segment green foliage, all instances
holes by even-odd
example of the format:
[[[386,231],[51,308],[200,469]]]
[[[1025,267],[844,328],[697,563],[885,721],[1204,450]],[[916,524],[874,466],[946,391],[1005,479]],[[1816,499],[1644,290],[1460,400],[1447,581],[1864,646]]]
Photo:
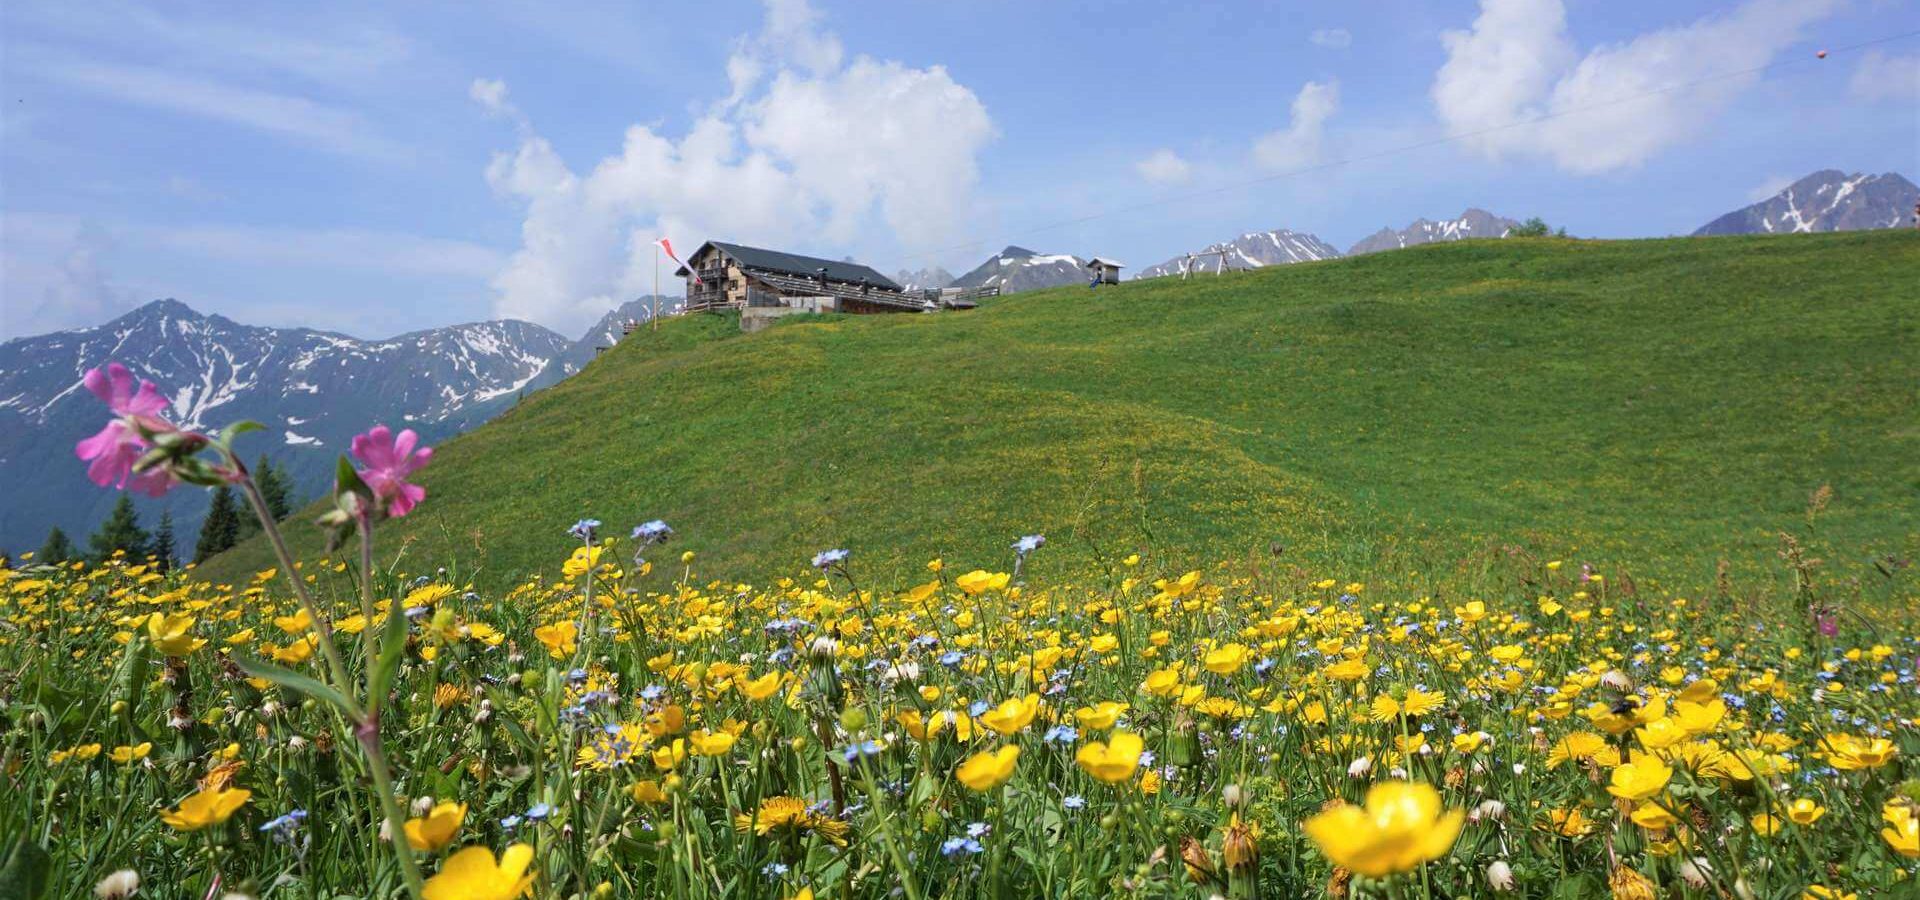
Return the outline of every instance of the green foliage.
[[[151,553],[155,559],[158,570],[163,573],[171,570],[177,562],[177,549],[172,515],[170,510],[163,510],[153,538]]]
[[[1550,545],[1709,582],[1721,557],[1750,572],[1773,556],[1777,527],[1800,518],[1814,489],[1833,487],[1822,535],[1861,549],[1829,565],[1863,567],[1874,557],[1920,550],[1911,515],[1920,481],[1920,431],[1913,427],[1920,330],[1908,285],[1920,282],[1920,233],[1893,231],[1639,241],[1472,241],[1199,279],[1132,282],[1094,292],[1077,287],[1008,295],[973,312],[836,318],[741,335],[729,316],[690,315],[629,337],[574,377],[440,448],[421,476],[429,497],[412,515],[383,527],[416,568],[460,555],[484,560],[479,582],[501,585],[555,567],[572,543],[553,522],[592,516],[614,528],[664,517],[709,571],[751,574],[794,567],[824,546],[849,546],[870,572],[904,576],[935,555],[968,565],[1004,564],[1013,537],[1042,531],[1055,553],[1078,559],[1136,542],[1205,558],[1267,558],[1356,568],[1400,556],[1472,565],[1484,555]],[[257,539],[209,570],[236,579],[273,563]],[[319,555],[325,536],[302,521],[289,529],[298,554]]]
[[[34,562],[49,564],[72,561],[78,558],[78,550],[63,530],[56,526],[51,528],[45,541],[35,555]]]
[[[51,859],[47,852],[24,833],[14,838],[0,867],[0,900],[35,900],[47,896],[46,889],[51,873]]]
[[[276,522],[284,520],[293,510],[290,482],[283,466],[275,465],[270,457],[263,452],[259,457],[252,471],[252,475],[269,511]],[[238,539],[244,540],[260,532],[261,528],[258,518],[245,509],[238,517],[239,526]]]
[[[106,560],[116,552],[124,552],[129,559],[143,559],[150,551],[151,535],[140,527],[130,494],[122,493],[107,518],[89,539],[90,556],[96,560]]]
[[[208,513],[202,524],[193,559],[196,564],[202,563],[210,558],[235,546],[238,540],[242,519],[241,511],[232,488],[224,484],[214,487]]]
[[[1532,217],[1510,230],[1507,236],[1524,238],[1545,237],[1552,236],[1553,232],[1550,226],[1538,216]],[[1559,236],[1565,236],[1563,228]]]

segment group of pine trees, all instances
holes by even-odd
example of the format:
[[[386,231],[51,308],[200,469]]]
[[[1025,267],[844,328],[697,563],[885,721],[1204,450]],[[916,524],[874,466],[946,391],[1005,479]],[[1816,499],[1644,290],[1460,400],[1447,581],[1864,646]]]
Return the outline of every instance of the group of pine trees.
[[[150,533],[140,525],[131,497],[123,493],[105,521],[89,539],[84,553],[59,527],[53,527],[34,560],[47,564],[86,560],[101,561],[122,550],[131,560],[152,557],[163,572],[171,569],[180,560],[171,513],[163,510],[155,530]],[[192,551],[191,562],[198,564],[260,531],[259,521],[235,489],[223,484],[213,490],[212,501]],[[288,473],[263,454],[251,472],[266,506],[277,522],[293,511],[294,499]]]

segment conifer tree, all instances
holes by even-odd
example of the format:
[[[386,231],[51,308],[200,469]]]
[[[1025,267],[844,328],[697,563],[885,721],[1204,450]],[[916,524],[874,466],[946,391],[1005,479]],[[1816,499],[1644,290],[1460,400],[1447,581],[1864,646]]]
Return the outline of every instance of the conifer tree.
[[[54,564],[72,561],[77,555],[77,548],[63,530],[56,526],[51,529],[44,543],[36,554],[34,561],[43,564]]]
[[[123,551],[128,558],[136,560],[144,559],[150,549],[151,535],[139,526],[138,519],[130,496],[122,493],[108,517],[89,539],[91,556],[98,561],[103,561],[112,557],[115,551]]]
[[[276,466],[264,452],[258,459],[252,473],[255,483],[268,510],[276,522],[283,520],[292,512],[288,474],[283,466]],[[241,514],[239,518],[238,539],[243,540],[261,531],[257,516]]]
[[[211,557],[232,547],[239,541],[241,518],[232,488],[224,484],[215,488],[207,516],[203,522],[194,553],[193,562],[198,565]]]
[[[259,461],[263,475],[257,480],[262,497],[268,510],[276,522],[283,520],[293,512],[289,475],[284,465],[273,464],[263,453]]]
[[[163,510],[154,537],[151,551],[156,560],[157,569],[162,573],[169,572],[175,567],[177,554],[173,520],[170,510]]]

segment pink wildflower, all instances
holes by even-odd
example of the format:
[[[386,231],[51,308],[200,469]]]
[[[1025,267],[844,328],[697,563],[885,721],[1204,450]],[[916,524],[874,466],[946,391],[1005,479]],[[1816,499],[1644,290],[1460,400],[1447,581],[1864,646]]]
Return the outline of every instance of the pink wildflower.
[[[359,471],[359,475],[373,492],[377,503],[383,506],[388,516],[396,518],[404,516],[427,495],[424,487],[406,482],[406,478],[431,460],[432,448],[416,446],[419,437],[410,429],[402,430],[396,437],[385,425],[378,425],[363,434],[357,435],[351,441],[351,453],[367,467]]]
[[[173,474],[164,468],[156,468],[144,473],[134,473],[134,465],[151,445],[141,434],[140,426],[152,431],[172,430],[173,426],[158,415],[169,405],[153,383],[142,380],[136,392],[132,374],[118,362],[86,372],[82,383],[118,416],[95,435],[76,444],[76,456],[89,462],[88,476],[98,485],[136,490],[156,497],[165,493],[174,483]]]

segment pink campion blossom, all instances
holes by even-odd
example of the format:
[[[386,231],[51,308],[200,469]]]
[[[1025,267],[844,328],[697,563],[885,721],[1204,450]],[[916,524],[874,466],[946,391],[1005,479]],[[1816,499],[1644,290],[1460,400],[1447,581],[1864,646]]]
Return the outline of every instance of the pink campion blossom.
[[[424,487],[406,482],[407,477],[430,461],[433,449],[426,447],[416,447],[418,435],[410,429],[402,430],[396,437],[385,425],[377,425],[364,434],[356,435],[351,441],[351,453],[366,466],[357,473],[374,493],[376,501],[384,507],[388,516],[396,518],[404,516],[427,495]]]
[[[124,416],[158,416],[169,405],[152,382],[142,380],[136,393],[132,373],[120,363],[112,362],[105,367],[88,371],[83,377],[83,385],[110,408],[114,414]]]
[[[97,485],[136,490],[157,498],[174,485],[173,474],[162,467],[138,474],[132,470],[135,464],[151,445],[142,435],[134,420],[150,430],[169,430],[174,427],[158,416],[169,405],[153,383],[142,380],[136,392],[133,375],[118,362],[86,372],[83,378],[83,385],[108,406],[117,417],[95,435],[76,444],[76,456],[89,462],[88,475]]]

